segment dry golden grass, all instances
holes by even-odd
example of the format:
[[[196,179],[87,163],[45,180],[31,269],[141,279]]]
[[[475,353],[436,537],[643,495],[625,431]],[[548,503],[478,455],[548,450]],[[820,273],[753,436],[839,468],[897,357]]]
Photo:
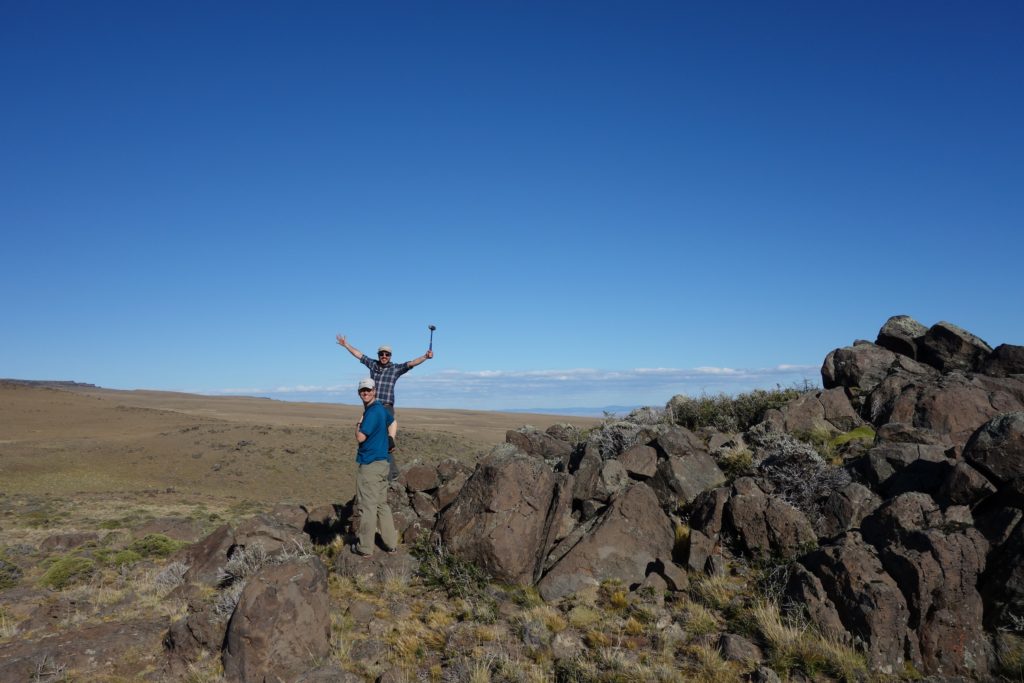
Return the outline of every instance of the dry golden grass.
[[[732,683],[744,680],[743,669],[739,664],[725,660],[718,649],[704,644],[697,644],[687,648],[686,653],[693,659],[693,663],[687,671],[687,679],[707,683]]]
[[[92,493],[134,494],[171,489],[217,501],[272,503],[287,501],[317,504],[347,501],[354,493],[354,447],[350,430],[362,409],[356,405],[293,403],[241,397],[211,397],[176,393],[78,388],[65,390],[0,382],[0,437],[4,447],[4,476],[0,482],[0,492],[65,496]],[[399,463],[418,459],[431,463],[450,456],[469,463],[503,440],[506,431],[529,423],[542,428],[564,420],[585,427],[599,423],[598,419],[460,410],[400,409]]]
[[[743,582],[735,577],[724,575],[701,575],[690,585],[690,594],[707,606],[716,609],[721,609],[727,606],[744,588]]]

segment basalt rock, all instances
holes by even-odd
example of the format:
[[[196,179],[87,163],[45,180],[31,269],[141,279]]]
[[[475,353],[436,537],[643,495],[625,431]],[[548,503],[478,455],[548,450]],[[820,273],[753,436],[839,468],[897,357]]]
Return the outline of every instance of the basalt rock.
[[[995,377],[1005,377],[1024,374],[1024,346],[1001,344],[995,348],[982,364],[980,371],[983,374]]]
[[[916,360],[920,340],[929,329],[908,315],[898,315],[889,318],[880,330],[875,343],[880,346],[896,353],[904,355]]]
[[[851,430],[861,425],[863,421],[853,408],[843,388],[838,387],[821,391],[805,393],[778,410],[774,419],[776,428],[793,434],[804,435],[823,432],[834,435]]]
[[[889,350],[868,342],[858,342],[852,346],[836,349],[827,355],[821,370],[823,385],[826,390],[841,386],[854,402],[855,407],[859,405],[863,397],[870,393],[892,374],[902,373],[910,377],[918,376],[923,377],[934,376],[938,374],[935,369]]]
[[[496,579],[517,583],[532,583],[535,574],[549,548],[544,547],[544,540],[549,530],[549,516],[555,489],[555,476],[551,468],[538,458],[498,448],[482,460],[455,500],[440,515],[436,529],[446,546],[459,557],[474,562]]]
[[[992,352],[992,348],[984,341],[967,331],[951,323],[943,321],[932,326],[922,337],[919,344],[919,356],[922,361],[944,372],[955,370],[974,371],[979,370]]]
[[[1014,412],[999,415],[982,425],[971,437],[964,449],[964,459],[990,478],[1000,489],[1007,489],[1016,494],[1024,494],[1024,412]]]
[[[672,455],[658,461],[656,473],[650,483],[665,509],[672,510],[681,505],[689,504],[702,492],[725,483],[725,476],[714,460],[706,452],[693,450],[681,455]]]
[[[848,633],[862,642],[870,668],[880,673],[892,675],[903,671],[908,645],[910,612],[905,598],[896,582],[885,570],[874,547],[864,542],[856,531],[840,537],[835,543],[810,553],[799,560],[810,576],[795,573],[788,590],[794,598],[807,600],[809,617],[825,632],[837,636]]]
[[[229,681],[291,681],[310,668],[313,661],[327,657],[330,650],[330,629],[329,600],[327,589],[327,570],[316,556],[264,568],[248,579],[228,627],[223,658],[225,678]]]
[[[875,546],[885,569],[897,582],[905,596],[910,614],[908,625],[916,637],[918,651],[925,670],[937,674],[986,678],[993,658],[982,627],[983,606],[981,597],[976,588],[989,547],[981,533],[969,525],[972,520],[964,509],[950,508],[944,513],[929,496],[919,493],[908,493],[888,501],[862,523],[863,537]]]
[[[588,585],[596,585],[607,579],[618,579],[628,586],[640,585],[658,559],[671,556],[674,538],[671,522],[662,511],[654,493],[647,485],[637,482],[616,497],[592,530],[573,547],[542,577],[537,586],[544,600],[551,601],[576,592]]]

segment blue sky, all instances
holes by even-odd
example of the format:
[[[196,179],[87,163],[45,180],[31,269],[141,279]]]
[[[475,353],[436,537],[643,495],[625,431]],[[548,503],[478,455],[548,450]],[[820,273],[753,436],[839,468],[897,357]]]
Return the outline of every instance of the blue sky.
[[[817,378],[827,351],[874,334],[891,314],[910,314],[927,325],[948,319],[994,344],[1024,342],[1021,265],[1024,220],[1024,6],[1020,2],[704,3],[395,2],[389,3],[7,2],[0,4],[0,227],[3,235],[1,377],[75,380],[109,386],[354,401],[361,367],[333,341],[339,331],[365,352],[391,342],[400,361],[423,353],[434,323],[436,358],[400,380],[399,405],[490,409],[662,404],[675,393],[730,392]]]

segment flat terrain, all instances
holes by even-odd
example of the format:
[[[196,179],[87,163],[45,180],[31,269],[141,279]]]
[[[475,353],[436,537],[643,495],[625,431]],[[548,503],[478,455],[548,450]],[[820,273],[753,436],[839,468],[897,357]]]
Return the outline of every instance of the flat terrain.
[[[336,404],[296,403],[244,397],[213,397],[157,391],[122,391],[85,387],[53,387],[0,382],[0,495],[12,496],[145,498],[232,505],[242,502],[263,505],[286,501],[313,505],[347,501],[354,493],[354,427],[362,407]],[[586,427],[598,423],[597,419],[463,410],[399,409],[399,465],[418,459],[432,463],[451,456],[469,464],[503,440],[506,431],[529,423],[542,429],[558,421]]]

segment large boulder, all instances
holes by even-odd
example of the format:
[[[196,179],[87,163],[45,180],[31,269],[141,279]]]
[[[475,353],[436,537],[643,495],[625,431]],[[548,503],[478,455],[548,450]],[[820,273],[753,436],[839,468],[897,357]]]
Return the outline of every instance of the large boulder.
[[[755,486],[751,486],[742,493],[736,492],[723,507],[723,522],[746,553],[757,558],[770,556],[792,558],[818,538],[804,513],[777,497],[765,494]]]
[[[918,356],[924,362],[944,372],[955,370],[970,371],[978,371],[992,352],[992,348],[984,341],[967,331],[951,323],[942,321],[930,327],[920,340],[918,347]]]
[[[527,454],[537,456],[553,462],[565,462],[573,450],[573,445],[567,441],[554,437],[550,433],[541,431],[531,426],[525,426],[516,430],[510,430],[506,432],[506,442],[514,445]]]
[[[872,409],[872,418],[877,425],[893,422],[908,424],[948,435],[957,454],[961,452],[966,441],[980,426],[999,413],[1024,411],[1024,380],[1013,378],[997,378],[953,372],[934,379],[906,384],[877,410]],[[876,401],[873,395],[870,404]]]
[[[926,327],[908,315],[898,315],[889,318],[880,330],[875,343],[880,346],[896,353],[904,355],[916,360],[917,356],[918,343],[927,331]]]
[[[992,654],[982,626],[983,604],[977,587],[989,546],[982,534],[970,524],[973,520],[965,509],[954,507],[943,512],[932,498],[922,493],[908,493],[889,500],[862,522],[862,533],[865,540],[875,546],[883,566],[903,592],[910,613],[908,625],[915,635],[924,672],[935,675],[965,676],[975,680],[987,678],[992,662]]]
[[[981,366],[981,373],[996,377],[1005,377],[1024,374],[1024,346],[1001,344],[995,348]]]
[[[965,460],[985,474],[999,487],[1008,487],[1016,493],[1024,493],[1024,411],[1000,414],[979,427],[966,444],[963,456]]]
[[[885,571],[874,547],[864,542],[856,531],[840,537],[835,543],[815,550],[798,561],[816,581],[808,582],[806,577],[795,571],[788,590],[789,594],[798,600],[808,600],[808,614],[819,628],[834,635],[851,634],[862,640],[869,665],[872,670],[888,675],[897,675],[903,672],[907,647],[910,612],[905,598],[895,580]]]
[[[845,486],[832,492],[822,505],[820,517],[816,526],[816,530],[821,537],[833,537],[850,530],[859,528],[862,520],[881,505],[882,499],[866,487],[858,483],[852,482]]]
[[[630,477],[642,480],[649,479],[655,475],[658,461],[658,454],[656,449],[648,445],[637,444],[627,450],[619,456],[618,460],[625,468]]]
[[[727,479],[712,457],[703,451],[692,451],[682,455],[673,455],[658,461],[656,473],[650,483],[664,507],[669,510],[691,503],[703,491],[722,485]]]
[[[873,488],[882,492],[887,496],[892,496],[909,491],[935,492],[943,482],[955,463],[949,456],[945,447],[937,445],[924,445],[912,443],[882,443],[870,449],[867,454],[857,462],[857,467],[867,483]]]
[[[548,550],[544,545],[552,521],[549,517],[555,486],[554,472],[542,460],[505,447],[498,447],[481,461],[454,501],[440,514],[436,530],[446,545],[456,556],[475,563],[495,578],[506,582],[531,584]]]
[[[313,666],[313,660],[327,658],[330,650],[330,604],[327,587],[327,569],[315,555],[262,569],[248,580],[228,627],[223,658],[225,678],[229,681],[249,682],[254,681],[291,681]]]
[[[851,346],[835,349],[827,355],[821,370],[824,389],[843,387],[851,398],[857,399],[871,392],[891,374],[895,372],[903,372],[913,375],[937,375],[935,370],[906,356],[898,354],[874,344],[862,341]]]
[[[987,570],[981,582],[981,590],[986,606],[986,620],[990,628],[1014,627],[1013,621],[1024,614],[1024,523],[1021,523],[1021,513],[1019,509],[1012,509],[1000,516],[1008,517],[1006,539],[993,552],[990,558]]]
[[[653,444],[661,453],[664,458],[674,456],[683,457],[695,454],[707,454],[708,452],[702,439],[692,431],[677,425],[671,425],[658,434]]]
[[[629,586],[640,585],[658,559],[671,557],[674,541],[674,534],[671,522],[661,509],[655,494],[645,483],[635,483],[614,500],[589,533],[580,539],[543,577],[537,585],[544,600],[553,601],[608,579],[617,579]]]

